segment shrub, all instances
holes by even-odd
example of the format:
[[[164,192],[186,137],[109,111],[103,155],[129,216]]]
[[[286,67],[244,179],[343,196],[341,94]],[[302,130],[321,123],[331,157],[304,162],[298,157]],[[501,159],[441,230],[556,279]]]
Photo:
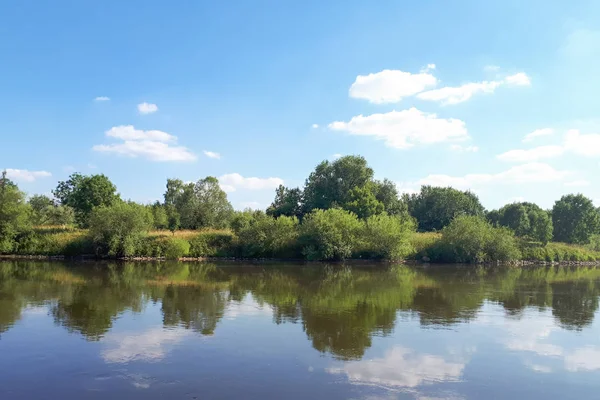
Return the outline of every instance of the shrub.
[[[298,244],[298,221],[296,217],[279,216],[278,219],[261,213],[256,215],[243,227],[239,229],[238,240],[239,252],[244,257],[261,257],[292,258],[301,256]]]
[[[442,237],[432,252],[431,258],[443,262],[449,262],[470,263],[492,261],[509,261],[519,259],[520,253],[516,241],[512,232],[505,228],[495,228],[483,219],[475,216],[459,216],[450,223],[442,232]]]
[[[89,231],[93,241],[97,248],[97,254],[101,255],[120,256],[132,256],[136,255],[142,245],[142,240],[147,234],[152,224],[152,216],[149,210],[144,206],[133,203],[118,202],[112,205],[100,207],[93,210],[89,222],[90,227]]]
[[[334,209],[322,210],[318,209],[305,216],[302,224],[300,227],[300,243],[303,248],[303,253],[308,260],[339,260],[351,257],[357,246],[357,236],[362,226],[356,215],[350,212],[340,209]]]
[[[234,240],[234,236],[231,232],[225,231],[210,231],[206,232],[201,232],[189,240],[190,246],[189,255],[193,257],[204,257],[227,256],[232,254],[231,248]]]
[[[382,259],[399,259],[404,257],[409,254],[412,248],[410,240],[415,228],[412,219],[403,219],[397,216],[390,216],[386,214],[372,216],[366,219],[363,224],[360,234],[361,240],[361,256],[369,258]]]
[[[184,256],[188,255],[190,250],[190,243],[186,240],[173,237],[164,240],[164,249],[163,254],[165,258],[170,259],[177,259]]]

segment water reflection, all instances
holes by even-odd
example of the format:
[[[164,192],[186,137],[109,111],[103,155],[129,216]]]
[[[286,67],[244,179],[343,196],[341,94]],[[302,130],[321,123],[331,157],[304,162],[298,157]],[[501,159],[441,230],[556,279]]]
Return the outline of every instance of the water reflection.
[[[266,359],[264,368],[289,369],[288,376],[301,379],[295,363],[314,354],[328,357],[324,360],[310,359],[301,370],[315,381],[304,386],[341,379],[351,387],[383,388],[394,393],[391,398],[462,398],[454,389],[478,375],[480,379],[493,379],[487,369],[504,368],[518,379],[528,373],[556,378],[558,373],[589,374],[600,371],[600,342],[594,328],[600,292],[600,268],[541,267],[524,269],[455,267],[413,268],[402,266],[254,266],[178,263],[118,264],[92,263],[78,264],[14,261],[0,263],[0,349],[12,330],[31,333],[26,322],[38,317],[100,348],[95,353],[106,366],[137,367],[112,373],[134,383],[130,386],[141,389],[154,385],[155,370],[139,370],[159,365],[175,356],[179,362],[198,349],[198,339],[211,341],[215,346],[202,347],[202,357],[209,357],[213,365],[202,367],[192,358],[185,362],[190,369],[205,368],[208,377],[220,370],[221,378],[230,370],[243,377],[242,382],[264,379],[259,366]],[[338,397],[334,391],[326,398],[389,398],[389,392],[358,395],[351,389]],[[288,353],[288,358],[278,358],[281,351],[300,348],[307,340],[314,352]],[[36,360],[48,349],[42,345],[30,360]],[[475,367],[483,359],[486,364]]]

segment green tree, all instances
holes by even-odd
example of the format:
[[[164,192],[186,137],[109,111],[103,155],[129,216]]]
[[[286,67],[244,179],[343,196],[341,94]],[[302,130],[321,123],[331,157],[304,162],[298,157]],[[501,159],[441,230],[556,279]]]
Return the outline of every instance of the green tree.
[[[303,207],[303,193],[301,189],[297,188],[288,188],[282,185],[280,185],[276,190],[276,195],[274,201],[267,209],[267,214],[276,218],[283,215],[286,216],[292,216],[300,218],[302,217]]]
[[[6,171],[3,171],[0,180],[0,254],[12,252],[15,246],[17,236],[31,230],[31,208],[26,202],[24,193],[20,191],[16,184],[9,180],[6,175]]]
[[[325,210],[317,209],[305,216],[300,228],[300,243],[303,247],[303,252],[307,259],[312,260],[343,260],[351,257],[353,253],[357,249],[358,241],[358,235],[362,226],[356,215],[348,211],[336,208]]]
[[[169,225],[168,216],[165,206],[156,201],[151,207],[151,211],[153,216],[154,224],[154,228],[161,230],[167,229]]]
[[[444,187],[422,186],[420,193],[411,195],[405,197],[409,213],[418,221],[418,229],[421,231],[434,231],[442,229],[458,216],[462,215],[485,216],[485,211],[478,198],[474,193],[467,191],[461,191],[448,187]]]
[[[72,207],[74,210],[77,222],[80,226],[87,227],[89,217],[94,207],[111,206],[119,200],[119,196],[116,191],[116,186],[105,175],[101,174],[86,176],[75,173],[70,176],[68,180],[59,182],[56,189],[53,192],[54,196],[59,200],[62,205]]]
[[[133,256],[140,249],[141,241],[145,237],[152,226],[152,213],[144,206],[130,202],[117,202],[110,206],[104,206],[96,207],[92,212],[89,221],[89,228],[92,239],[96,245],[100,255],[120,256]]]
[[[243,257],[264,257],[287,258],[299,257],[300,253],[297,246],[298,240],[298,221],[296,217],[290,217],[283,215],[277,218],[261,213],[255,213],[247,225],[238,231],[240,249]]]
[[[560,200],[556,201],[552,211],[552,219],[554,231],[554,240],[561,242],[581,244],[589,243],[591,236],[595,233],[599,233],[600,229],[600,216],[590,199],[580,194],[571,194],[563,196]]]
[[[385,209],[384,204],[377,199],[371,185],[366,185],[362,187],[356,187],[351,190],[349,194],[349,201],[344,206],[345,209],[354,213],[361,219],[367,218],[371,216],[383,213]]]
[[[541,242],[545,245],[552,239],[552,233],[553,229],[551,220],[548,213],[535,204],[526,202],[508,204],[497,211],[488,213],[488,220],[496,225],[507,227],[514,231],[517,236],[529,238]]]
[[[371,258],[377,258],[395,260],[405,257],[411,250],[410,238],[415,229],[412,219],[396,216],[392,216],[385,214],[373,215],[367,218],[364,222],[360,237],[362,241],[361,245],[364,249],[364,256]]]
[[[321,162],[309,176],[306,182],[304,191],[305,207],[305,212],[309,212],[315,209],[328,209],[337,206],[342,207],[347,203],[351,201],[351,190],[357,187],[362,188],[372,181],[373,177],[373,170],[368,166],[366,161],[363,157],[357,156],[346,156],[340,158],[333,162],[325,161]]]
[[[167,205],[166,207],[165,205],[167,216],[167,222],[169,231],[171,231],[173,235],[178,230],[180,226],[180,216],[176,209],[173,205]]]
[[[374,181],[372,188],[377,200],[382,203],[386,212],[391,215],[400,215],[405,216],[409,214],[405,203],[401,201],[396,185],[392,181],[385,179],[382,181]]]
[[[59,225],[66,226],[74,224],[75,220],[74,210],[70,207],[57,204],[50,198],[44,195],[35,195],[30,198],[28,202],[32,210],[32,222],[36,225]]]
[[[47,218],[46,211],[48,207],[54,206],[54,201],[49,197],[45,195],[35,195],[30,197],[28,201],[29,205],[31,206],[33,223],[39,225],[45,225],[47,222]]]
[[[197,207],[196,212],[196,228],[224,228],[228,226],[233,215],[233,208],[227,199],[227,195],[220,187],[217,179],[209,176],[198,181],[194,188],[194,194],[196,198]]]

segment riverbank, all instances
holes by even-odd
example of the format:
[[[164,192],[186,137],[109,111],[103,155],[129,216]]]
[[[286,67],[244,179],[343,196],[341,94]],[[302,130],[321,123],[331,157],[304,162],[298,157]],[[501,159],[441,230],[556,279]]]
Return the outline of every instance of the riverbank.
[[[154,231],[149,233],[139,245],[137,254],[129,257],[113,257],[99,252],[87,230],[54,227],[36,229],[35,234],[21,244],[16,253],[0,256],[2,258],[45,259],[60,259],[104,258],[134,261],[158,261],[170,259],[177,259],[181,261],[222,261],[226,260],[251,262],[288,261],[308,261],[299,245],[288,247],[285,256],[276,257],[259,254],[251,257],[244,255],[244,249],[239,237],[229,230],[178,231],[173,234],[167,231]],[[600,265],[600,253],[582,246],[551,242],[545,245],[517,239],[518,257],[508,260],[502,260],[503,263],[521,266],[530,265]],[[402,258],[391,260],[409,263],[452,263],[451,257],[460,250],[458,243],[450,248],[443,242],[441,233],[412,233],[407,241],[406,250]],[[359,248],[346,260],[359,262],[364,261],[387,260],[383,257],[369,257],[369,253]],[[494,264],[495,260],[482,258],[471,263]]]

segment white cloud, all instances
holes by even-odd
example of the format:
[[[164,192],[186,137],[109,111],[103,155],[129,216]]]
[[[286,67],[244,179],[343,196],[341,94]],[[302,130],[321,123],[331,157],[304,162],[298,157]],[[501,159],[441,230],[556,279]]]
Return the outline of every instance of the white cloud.
[[[507,152],[497,155],[498,159],[503,161],[520,163],[536,161],[560,156],[564,153],[564,149],[562,146],[552,145],[542,146],[526,150],[522,149],[511,150]]]
[[[147,131],[136,129],[131,125],[120,125],[112,128],[105,132],[106,136],[127,140],[147,140],[163,142],[172,142],[176,141],[176,137],[165,132],[157,130],[151,130]]]
[[[504,83],[508,85],[517,86],[530,86],[531,82],[530,77],[526,74],[522,72],[512,75],[508,76],[504,79]]]
[[[523,142],[525,143],[533,141],[536,137],[547,136],[552,135],[555,131],[551,128],[541,128],[543,129],[538,129],[524,136]]]
[[[98,102],[109,101],[110,99],[109,97],[103,96],[99,96],[94,99],[94,100]]]
[[[372,103],[380,104],[387,103],[395,103],[400,102],[402,98],[414,95],[436,85],[437,79],[432,75],[425,71],[415,74],[398,70],[390,70],[386,69],[376,73],[372,73],[368,75],[358,75],[349,90],[349,95],[353,98],[365,99]],[[427,67],[435,65],[431,64]]]
[[[231,302],[228,304],[224,314],[224,318],[231,320],[236,319],[240,317],[251,316],[264,316],[271,317],[273,314],[273,308],[268,305],[262,305],[258,303],[253,299],[251,295],[246,295],[244,299],[240,302]]]
[[[311,127],[314,129],[320,128],[319,127],[319,125],[315,123],[314,125],[313,123]]]
[[[156,104],[154,104],[145,102],[140,104],[139,105],[138,103],[137,108],[140,114],[149,114],[154,113],[158,111],[158,108]]]
[[[436,69],[436,64],[430,63],[431,64],[427,64],[421,71],[422,72],[428,72]]]
[[[465,124],[462,120],[451,118],[438,118],[436,114],[422,112],[414,107],[407,110],[390,112],[381,114],[374,114],[367,116],[360,115],[353,117],[349,122],[337,121],[328,125],[330,129],[338,131],[346,131],[352,135],[371,136],[379,140],[384,140],[387,146],[402,149],[409,148],[415,145],[465,140],[469,138]]]
[[[421,185],[417,182],[395,182],[395,185],[397,189],[399,194],[407,194],[409,195],[414,194],[418,194],[420,191],[420,187]]]
[[[168,133],[156,130],[145,131],[135,129],[132,125],[113,127],[105,133],[107,137],[122,139],[123,143],[103,145],[95,145],[92,149],[98,152],[114,153],[130,157],[143,157],[153,161],[194,161],[197,157],[185,147],[176,145],[177,137]]]
[[[531,83],[529,78],[526,74],[521,72],[507,77],[502,80],[475,82],[466,83],[460,86],[452,87],[445,87],[427,91],[417,94],[418,98],[423,100],[440,102],[443,105],[452,105],[461,103],[466,101],[475,95],[481,93],[494,93],[497,88],[504,85],[513,86],[529,86]]]
[[[469,174],[459,177],[441,174],[432,174],[417,182],[418,186],[425,185],[440,186],[445,187],[449,186],[461,189],[469,189],[473,187],[490,184],[512,184],[535,183],[543,183],[559,181],[563,180],[570,172],[557,170],[547,164],[534,162],[512,167],[505,171],[494,174]]]
[[[528,367],[532,370],[536,372],[543,373],[551,373],[552,371],[553,370],[549,367],[543,365],[535,364],[527,364]]]
[[[500,67],[495,65],[488,65],[484,66],[484,71],[489,72],[498,72],[500,69]]]
[[[168,330],[157,328],[140,333],[121,334],[109,333],[105,336],[103,342],[107,344],[109,348],[105,349],[101,354],[105,362],[110,363],[128,363],[134,361],[138,361],[155,362],[164,359],[168,351],[167,346],[179,343],[185,337],[191,333],[181,328]]]
[[[14,181],[32,182],[40,178],[44,178],[52,176],[51,172],[43,171],[32,171],[20,169],[13,169],[9,168],[6,169],[7,177],[8,178]]]
[[[573,129],[566,132],[564,145],[567,150],[578,155],[587,156],[600,156],[600,134],[581,134],[577,129]]]
[[[450,148],[452,151],[461,152],[477,152],[479,151],[479,147],[475,146],[464,146],[456,144],[454,144],[450,146]]]
[[[589,186],[590,184],[590,182],[586,180],[580,179],[582,180],[576,180],[568,182],[567,182],[563,185],[570,187],[578,187]]]
[[[336,153],[334,154],[330,157],[334,160],[335,160],[342,157],[342,154]]]
[[[266,178],[248,177],[244,177],[238,173],[224,174],[218,178],[221,188],[226,192],[234,192],[239,189],[254,190],[274,189],[285,182],[281,178],[273,177]]]
[[[420,354],[400,346],[396,346],[386,353],[385,357],[346,363],[340,368],[330,368],[326,371],[332,374],[345,374],[351,383],[359,384],[414,388],[421,385],[442,382],[457,382],[461,377],[466,364],[459,362],[450,362],[439,356],[427,354]]]
[[[207,157],[215,159],[220,159],[221,157],[221,155],[219,153],[205,150],[203,152]]]
[[[572,372],[600,370],[600,349],[589,346],[587,347],[577,349],[565,356],[565,369]]]

